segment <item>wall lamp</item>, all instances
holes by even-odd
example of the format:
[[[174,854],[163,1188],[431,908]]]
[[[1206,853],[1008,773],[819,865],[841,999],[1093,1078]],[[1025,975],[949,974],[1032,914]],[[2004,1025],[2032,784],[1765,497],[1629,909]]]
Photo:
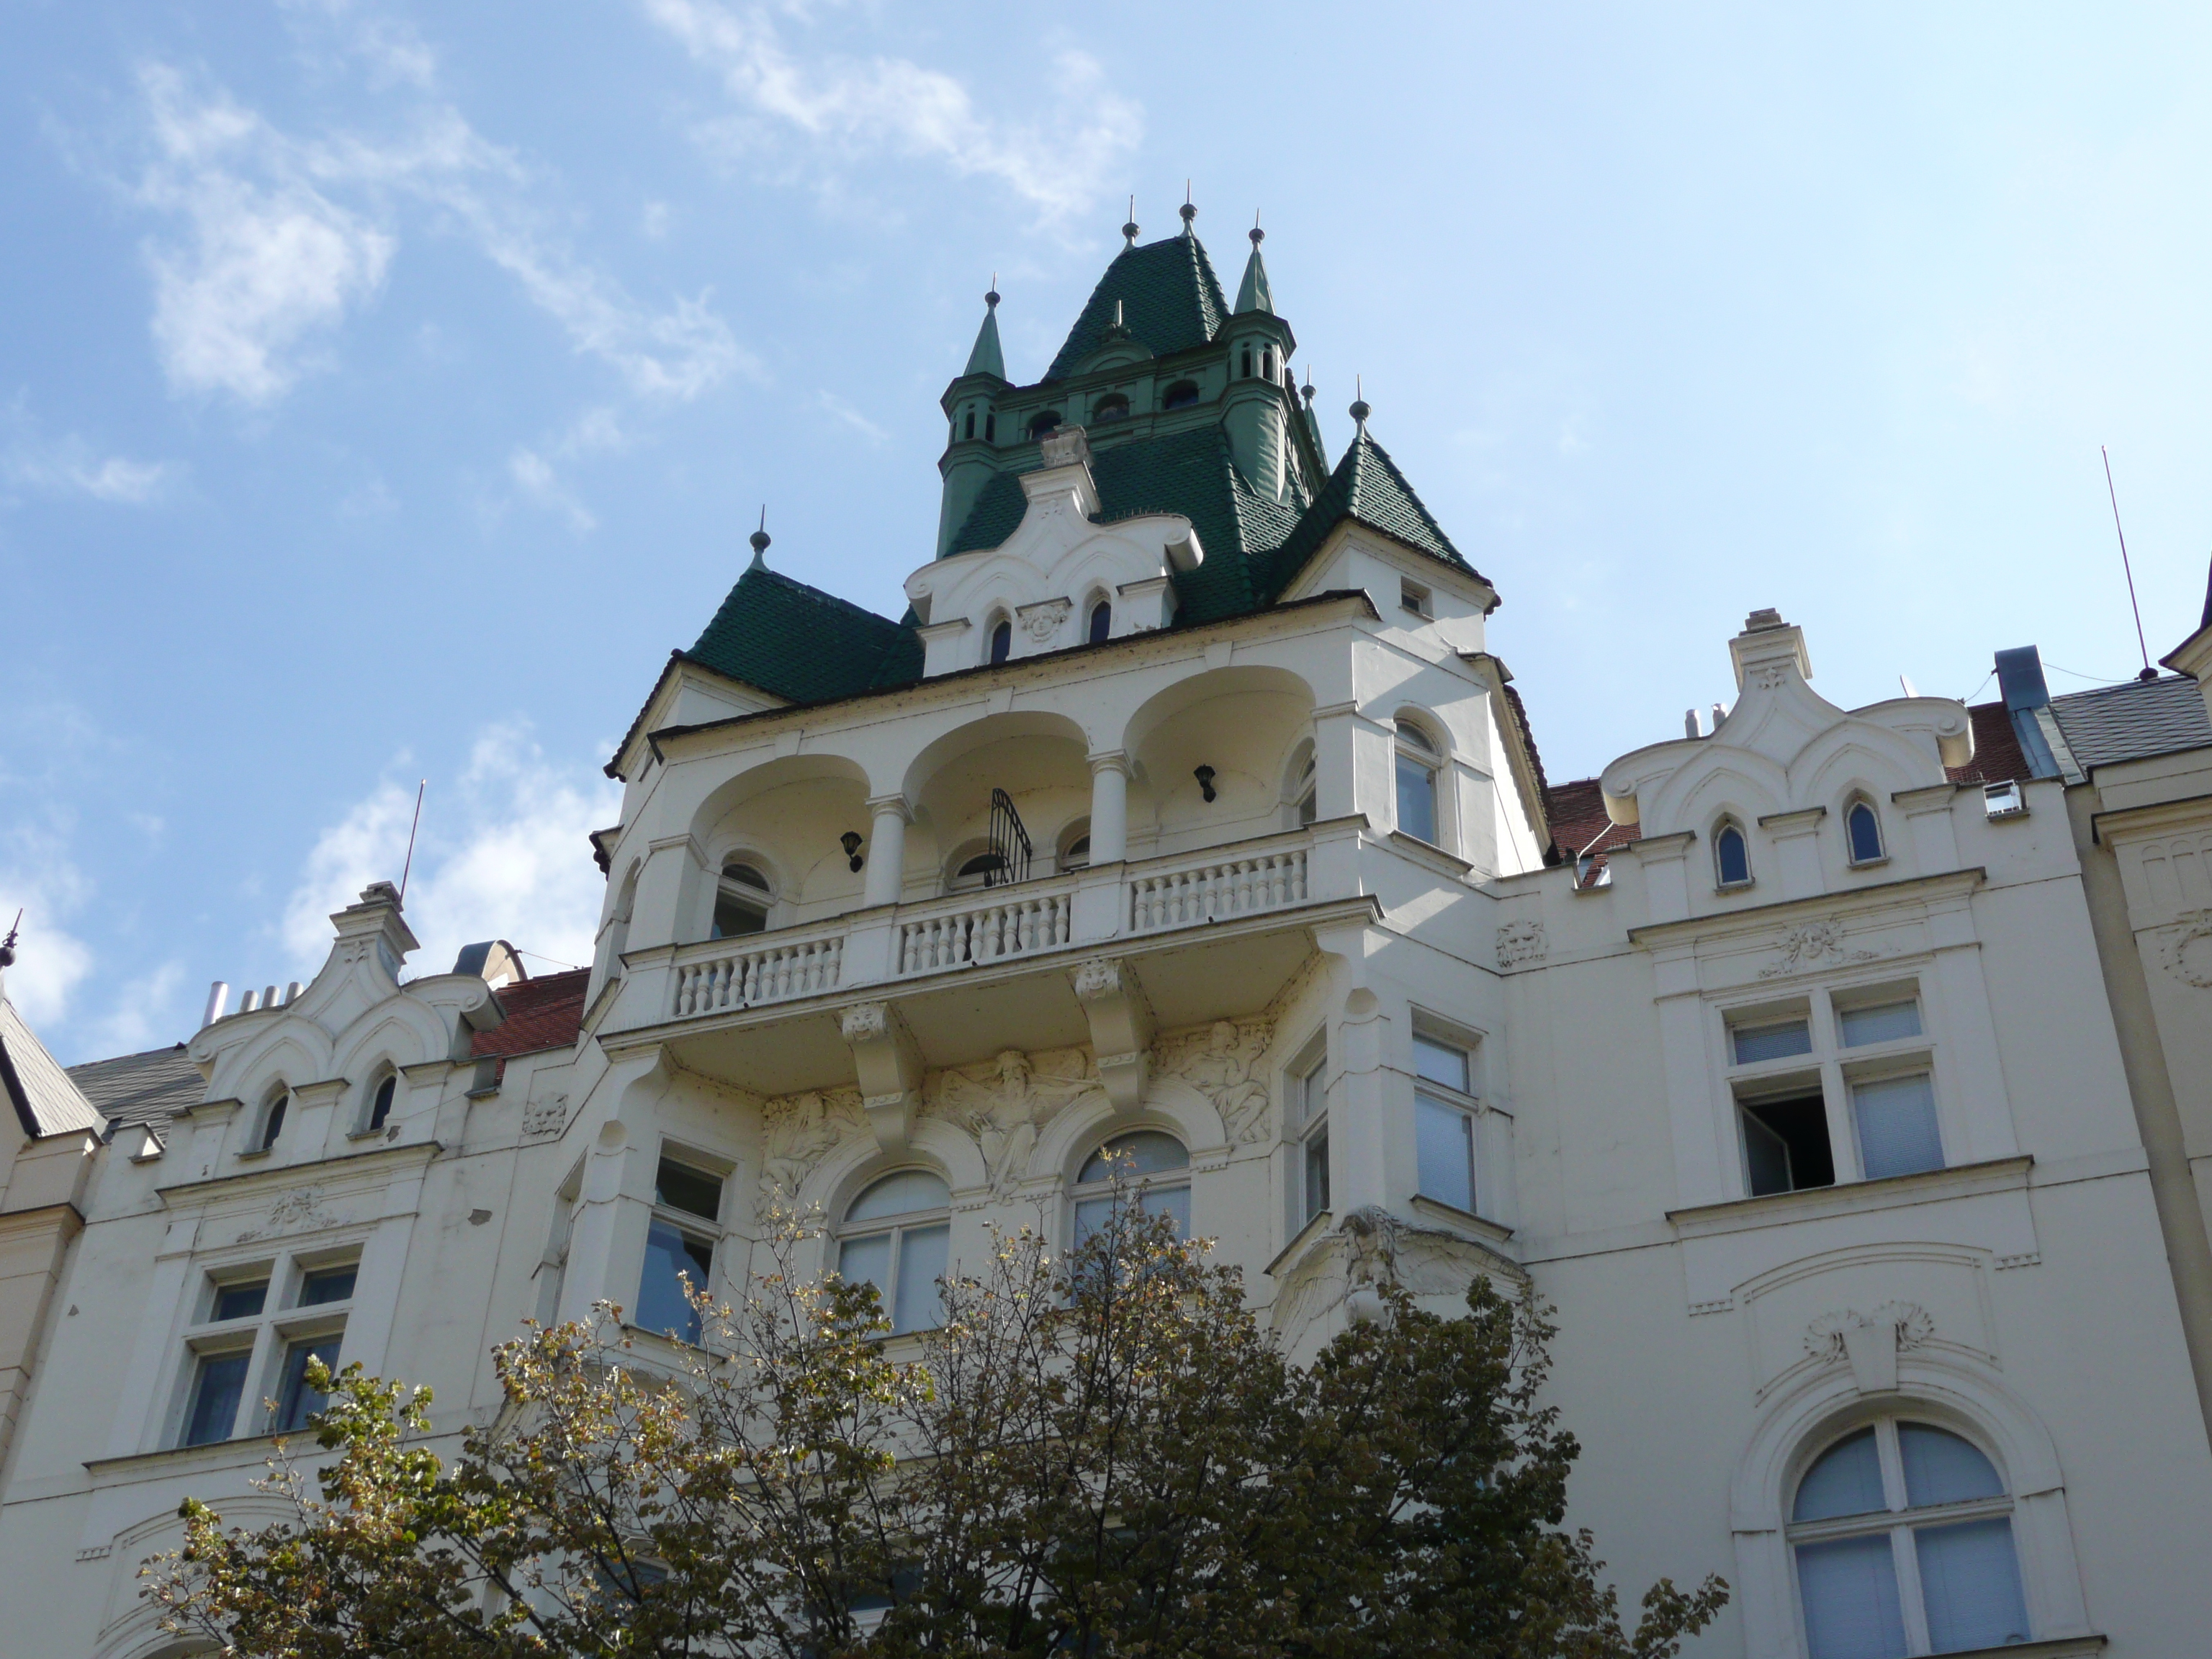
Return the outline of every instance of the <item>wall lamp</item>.
[[[865,860],[860,851],[864,838],[856,831],[848,830],[840,836],[840,843],[848,858],[849,868],[856,872],[862,869]]]
[[[1212,782],[1217,770],[1209,765],[1201,764],[1195,769],[1193,775],[1199,783],[1203,800],[1210,804],[1217,799],[1217,792]]]

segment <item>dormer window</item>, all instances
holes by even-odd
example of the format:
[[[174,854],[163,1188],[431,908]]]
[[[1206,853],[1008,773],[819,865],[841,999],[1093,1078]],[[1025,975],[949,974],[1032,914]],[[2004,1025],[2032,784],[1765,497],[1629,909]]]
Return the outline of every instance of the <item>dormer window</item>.
[[[1724,890],[1750,886],[1753,878],[1749,860],[1747,839],[1741,826],[1731,821],[1724,821],[1716,832],[1714,842],[1717,885]]]
[[[396,1073],[385,1076],[375,1092],[367,1127],[369,1133],[383,1130],[389,1120],[395,1103],[398,1079]]]
[[[1106,641],[1110,635],[1112,615],[1110,602],[1102,596],[1094,602],[1088,615],[1086,637],[1088,641],[1094,644]]]
[[[1012,640],[1012,623],[1010,619],[1001,617],[993,626],[990,631],[988,661],[993,665],[1003,664],[1010,657]]]
[[[1054,433],[1062,424],[1063,416],[1060,410],[1046,410],[1034,416],[1030,423],[1028,432],[1030,441],[1040,441]]]
[[[1433,606],[1431,591],[1419,584],[1405,580],[1401,584],[1401,603],[1402,610],[1425,621],[1433,617]]]
[[[1881,864],[1887,860],[1878,815],[1870,803],[1863,798],[1854,800],[1846,810],[1845,821],[1850,864],[1856,866]]]
[[[1113,393],[1101,398],[1094,408],[1092,418],[1096,423],[1127,419],[1131,411],[1129,399],[1122,394]]]
[[[719,882],[711,937],[720,939],[757,933],[766,930],[773,894],[769,880],[758,868],[749,863],[733,860],[725,865]]]
[[[1162,395],[1161,407],[1164,410],[1172,410],[1195,405],[1200,400],[1200,388],[1194,381],[1186,380],[1176,382],[1168,386]]]

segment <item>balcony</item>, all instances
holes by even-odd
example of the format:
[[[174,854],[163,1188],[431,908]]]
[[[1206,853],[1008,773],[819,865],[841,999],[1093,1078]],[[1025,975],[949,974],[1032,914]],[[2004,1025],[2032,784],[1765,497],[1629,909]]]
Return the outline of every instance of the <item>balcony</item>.
[[[863,910],[804,927],[630,952],[619,1008],[602,1030],[625,1042],[676,1038],[690,1032],[684,1061],[760,1088],[818,1086],[793,1079],[821,1068],[802,1056],[818,1045],[793,1025],[795,1016],[819,1015],[815,1040],[835,1039],[834,1008],[853,1000],[886,994],[922,1016],[939,1004],[981,1045],[1035,1047],[1083,1038],[1064,972],[1042,990],[1036,969],[1101,953],[1134,960],[1166,1023],[1184,1024],[1249,1012],[1265,1004],[1311,950],[1304,930],[1336,912],[1364,913],[1355,856],[1364,820],[1352,817],[1233,844],[915,902]]]

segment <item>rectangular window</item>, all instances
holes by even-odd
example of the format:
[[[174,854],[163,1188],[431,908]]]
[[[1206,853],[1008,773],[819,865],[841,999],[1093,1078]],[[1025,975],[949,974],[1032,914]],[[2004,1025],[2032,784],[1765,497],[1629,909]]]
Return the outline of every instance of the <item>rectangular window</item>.
[[[1753,1197],[1834,1185],[1835,1171],[1826,1121],[1825,1097],[1817,1091],[1738,1103],[1744,1143],[1747,1189]]]
[[[1329,1157],[1325,1077],[1326,1060],[1316,1061],[1295,1083],[1298,1150],[1296,1166],[1299,1194],[1297,1221],[1300,1227],[1310,1223],[1329,1206]]]
[[[1401,582],[1401,608],[1407,612],[1425,619],[1431,617],[1433,613],[1431,590],[1413,582],[1407,580]]]
[[[216,1284],[209,1319],[212,1322],[256,1316],[263,1312],[269,1283],[264,1278],[250,1281]]]
[[[1802,1018],[1790,1020],[1734,1028],[1731,1034],[1735,1064],[1747,1065],[1811,1053],[1813,1046],[1809,1022]]]
[[[1417,1034],[1413,1038],[1417,1075],[1423,1079],[1463,1094],[1470,1091],[1470,1075],[1468,1052]]]
[[[1474,1160],[1474,1115],[1468,1112],[1425,1092],[1416,1097],[1418,1179],[1419,1194],[1471,1213],[1476,1210]]]
[[[1436,773],[1414,757],[1401,754],[1396,759],[1398,830],[1431,845],[1439,845],[1436,817]]]
[[[650,1223],[645,1262],[639,1291],[636,1324],[642,1329],[672,1336],[689,1343],[697,1343],[702,1330],[699,1312],[684,1293],[685,1279],[694,1291],[707,1290],[712,1284],[713,1242],[687,1232],[663,1217],[655,1216]]]
[[[658,1206],[674,1209],[712,1221],[718,1220],[723,1186],[721,1178],[664,1156],[659,1161],[656,1176],[654,1201]]]
[[[1851,1086],[1853,1111],[1865,1176],[1869,1179],[1918,1173],[1943,1167],[1931,1079],[1926,1073],[1855,1083]]]
[[[309,1415],[323,1409],[327,1398],[307,1383],[307,1362],[317,1358],[334,1371],[337,1366],[342,1337],[337,1333],[293,1340],[286,1348],[280,1378],[276,1413],[271,1424],[273,1432],[293,1433],[307,1427]]]
[[[203,1354],[198,1358],[181,1445],[197,1446],[228,1440],[234,1433],[252,1359],[252,1349],[244,1348]]]
[[[1865,1006],[1838,1009],[1841,1041],[1844,1047],[1856,1047],[1919,1036],[1923,1030],[1917,1000],[1908,1000]]]
[[[357,1273],[356,1263],[339,1267],[310,1270],[303,1277],[298,1306],[313,1306],[348,1300],[353,1296]]]

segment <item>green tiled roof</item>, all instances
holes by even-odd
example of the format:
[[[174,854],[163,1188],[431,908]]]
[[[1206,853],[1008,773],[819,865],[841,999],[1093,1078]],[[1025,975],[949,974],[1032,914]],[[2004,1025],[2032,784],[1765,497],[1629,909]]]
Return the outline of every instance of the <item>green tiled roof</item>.
[[[1368,435],[1363,424],[1328,480],[1271,561],[1270,597],[1289,583],[1339,522],[1351,518],[1484,580],[1458,552],[1383,448]]]
[[[906,684],[921,678],[922,647],[910,623],[902,625],[761,565],[743,574],[686,658],[793,702],[813,703],[852,696],[884,685]]]
[[[1223,292],[1202,245],[1194,235],[1184,234],[1139,247],[1125,248],[1110,264],[1042,380],[1048,382],[1065,379],[1080,360],[1100,347],[1114,325],[1115,301],[1121,303],[1123,325],[1128,333],[1158,356],[1207,344],[1228,314]]]

